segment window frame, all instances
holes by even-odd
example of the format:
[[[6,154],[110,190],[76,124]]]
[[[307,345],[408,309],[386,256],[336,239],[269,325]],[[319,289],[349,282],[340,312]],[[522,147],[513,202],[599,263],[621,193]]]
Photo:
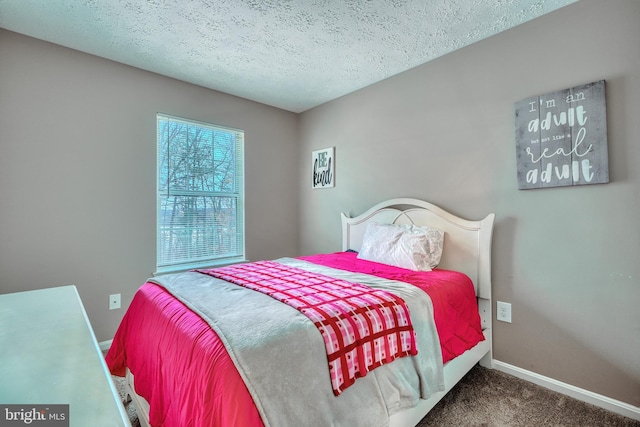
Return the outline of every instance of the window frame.
[[[162,113],[156,113],[156,241],[156,270],[154,274],[163,274],[188,270],[198,268],[212,267],[231,264],[246,261],[245,228],[244,157],[244,131],[216,124],[203,122]],[[162,152],[165,148],[161,141],[161,121],[168,123],[174,122],[190,126],[194,126],[210,131],[214,139],[214,132],[227,132],[234,135],[235,152],[234,179],[233,191],[227,191],[180,189],[171,188],[171,184],[161,182],[162,176]],[[193,257],[188,259],[168,261],[163,258],[163,242],[167,233],[163,226],[163,199],[172,197],[203,197],[212,199],[223,198],[235,200],[235,212],[234,221],[236,230],[233,236],[237,250],[232,253],[224,255],[216,255],[210,254],[204,257]],[[168,159],[171,153],[170,141],[166,147]],[[212,151],[215,144],[215,138],[211,143]],[[194,247],[192,238],[190,247]],[[192,229],[197,232],[198,226]],[[196,247],[195,253],[200,252]],[[216,153],[211,153],[213,158]],[[165,166],[170,169],[170,165]]]

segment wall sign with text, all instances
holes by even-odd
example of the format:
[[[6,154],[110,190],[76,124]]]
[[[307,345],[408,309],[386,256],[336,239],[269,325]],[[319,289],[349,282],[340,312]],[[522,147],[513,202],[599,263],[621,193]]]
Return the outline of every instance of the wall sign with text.
[[[334,171],[335,167],[334,160],[334,147],[312,152],[312,188],[325,188],[334,187]]]
[[[605,88],[605,80],[595,82],[526,99],[515,103],[515,116],[518,189],[527,189],[609,183]]]

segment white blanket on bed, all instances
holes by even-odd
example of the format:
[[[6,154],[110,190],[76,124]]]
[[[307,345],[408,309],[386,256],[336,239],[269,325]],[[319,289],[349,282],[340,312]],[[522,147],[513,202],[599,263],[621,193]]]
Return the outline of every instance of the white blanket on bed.
[[[358,380],[338,397],[332,391],[323,339],[316,327],[307,317],[293,308],[261,293],[199,273],[189,272],[156,277],[152,281],[164,287],[209,323],[222,340],[249,390],[266,426],[273,427],[314,425],[321,426],[387,426],[391,414],[415,405],[420,398],[427,398],[433,393],[444,389],[441,351],[433,317],[433,311],[430,297],[421,290],[405,283],[330,268],[290,258],[275,260],[281,263],[377,288],[384,288],[403,298],[408,306],[417,336],[418,356],[405,357],[377,368]]]

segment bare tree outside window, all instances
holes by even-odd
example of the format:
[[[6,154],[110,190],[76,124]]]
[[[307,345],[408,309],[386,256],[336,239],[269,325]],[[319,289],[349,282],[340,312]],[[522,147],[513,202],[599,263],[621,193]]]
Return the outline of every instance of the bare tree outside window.
[[[240,131],[159,115],[157,119],[158,141],[158,247],[157,266],[159,270],[189,268],[202,265],[229,262],[244,258],[243,189],[243,133]]]

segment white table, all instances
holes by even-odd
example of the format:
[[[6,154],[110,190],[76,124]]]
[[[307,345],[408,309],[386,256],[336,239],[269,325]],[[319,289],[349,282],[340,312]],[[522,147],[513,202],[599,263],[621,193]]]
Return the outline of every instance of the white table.
[[[52,288],[0,295],[0,405],[13,404],[26,405],[69,404],[69,425],[73,427],[131,426],[106,365],[75,285]]]

